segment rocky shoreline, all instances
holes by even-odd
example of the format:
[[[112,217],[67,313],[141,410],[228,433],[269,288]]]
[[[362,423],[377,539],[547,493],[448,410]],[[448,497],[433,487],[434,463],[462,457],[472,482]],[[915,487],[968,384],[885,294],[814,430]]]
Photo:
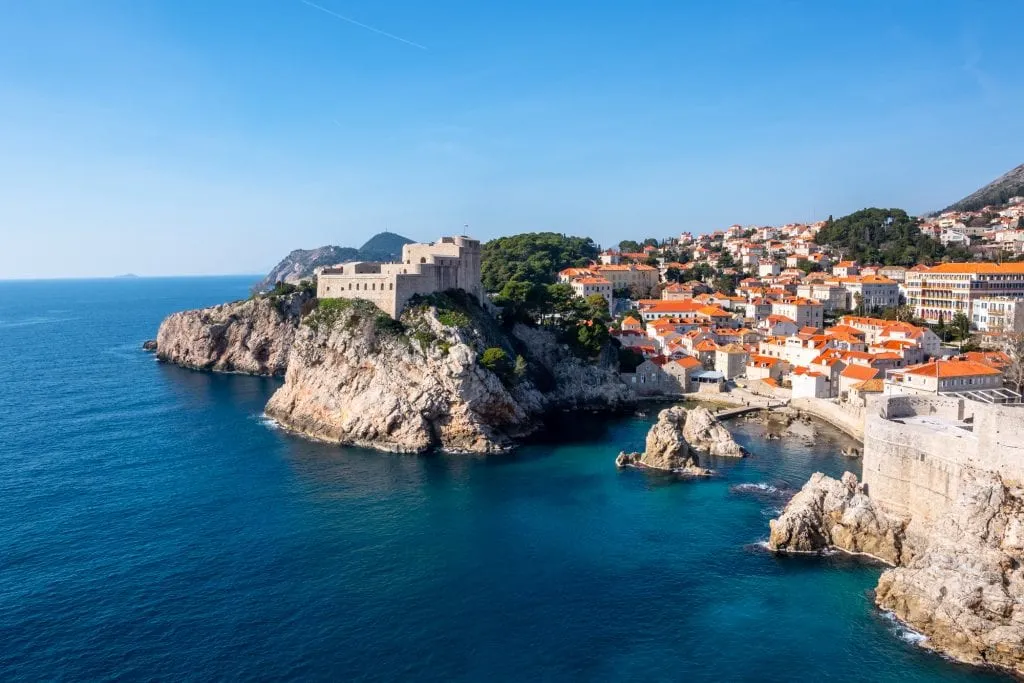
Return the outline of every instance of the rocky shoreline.
[[[993,474],[977,473],[951,508],[931,524],[894,516],[874,503],[852,473],[845,473],[840,482],[817,472],[790,502],[780,517],[770,522],[769,548],[779,552],[820,552],[828,548],[875,557],[892,567],[881,575],[875,593],[875,604],[928,639],[921,644],[964,663],[996,667],[1024,675],[1024,491]]]
[[[257,296],[248,300],[173,314],[162,322],[155,344],[158,359],[198,370],[284,376],[284,384],[269,400],[265,413],[285,429],[314,440],[400,452],[421,452],[435,448],[453,452],[494,453],[508,450],[542,426],[544,412],[555,410],[617,411],[635,405],[636,398],[619,377],[614,359],[587,363],[576,358],[547,331],[518,325],[509,333],[471,299],[454,292],[410,308],[396,321],[366,302],[345,300],[317,301],[309,291],[303,290],[278,296]]]

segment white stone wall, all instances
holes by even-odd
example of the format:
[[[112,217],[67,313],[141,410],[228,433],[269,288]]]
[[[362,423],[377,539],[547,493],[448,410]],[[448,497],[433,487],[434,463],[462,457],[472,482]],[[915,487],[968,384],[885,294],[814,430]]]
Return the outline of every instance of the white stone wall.
[[[870,496],[895,512],[926,521],[936,519],[959,494],[961,486],[973,471],[997,472],[1008,481],[1024,482],[1024,407],[996,406],[964,400],[931,396],[886,396],[869,405],[865,426],[863,477]],[[973,432],[952,427],[941,429],[926,425],[902,423],[898,419],[914,417],[948,423],[973,418]]]

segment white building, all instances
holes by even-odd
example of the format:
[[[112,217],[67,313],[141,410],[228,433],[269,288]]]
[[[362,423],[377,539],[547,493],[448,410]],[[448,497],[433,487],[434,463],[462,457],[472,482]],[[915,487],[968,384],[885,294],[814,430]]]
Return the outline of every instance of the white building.
[[[1018,299],[1007,297],[986,296],[975,299],[972,303],[971,323],[978,331],[990,333],[1017,333],[1024,332],[1024,299]]]

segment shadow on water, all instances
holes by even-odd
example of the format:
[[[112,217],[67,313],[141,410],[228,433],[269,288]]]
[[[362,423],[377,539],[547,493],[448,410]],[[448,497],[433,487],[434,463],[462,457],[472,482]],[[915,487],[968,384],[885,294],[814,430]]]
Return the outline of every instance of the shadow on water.
[[[229,405],[238,406],[242,411],[261,413],[270,397],[282,383],[282,379],[238,374],[223,374],[187,369],[168,363],[154,361],[158,367],[164,386],[183,404],[194,410],[202,410]]]

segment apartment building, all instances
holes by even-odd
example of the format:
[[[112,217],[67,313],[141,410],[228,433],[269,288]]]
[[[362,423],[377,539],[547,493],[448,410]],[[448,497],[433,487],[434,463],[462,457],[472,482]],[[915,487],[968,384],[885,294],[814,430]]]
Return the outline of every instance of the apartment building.
[[[934,324],[941,318],[948,323],[957,312],[972,316],[973,301],[987,297],[1024,298],[1024,263],[1015,262],[1003,264],[989,263],[949,263],[918,271],[911,269],[906,274],[907,303],[913,308],[915,316]]]

